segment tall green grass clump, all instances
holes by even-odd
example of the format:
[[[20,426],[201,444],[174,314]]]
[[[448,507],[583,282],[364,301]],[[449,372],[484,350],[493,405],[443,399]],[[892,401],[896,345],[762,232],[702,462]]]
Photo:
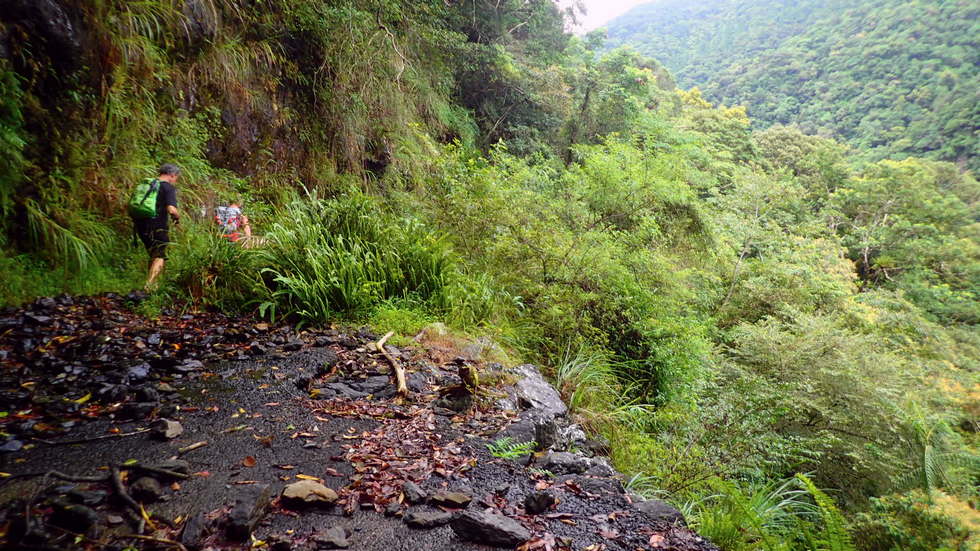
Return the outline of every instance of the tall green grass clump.
[[[258,259],[255,251],[230,242],[221,237],[215,225],[191,221],[171,228],[171,238],[175,240],[168,252],[171,259],[164,274],[165,282],[161,290],[164,295],[188,300],[195,305],[206,305],[224,312],[234,312],[241,311],[255,304],[256,290],[260,285]]]
[[[475,321],[491,314],[493,296],[485,279],[468,279],[457,256],[443,236],[427,228],[418,219],[398,217],[382,209],[378,201],[357,191],[333,199],[320,199],[314,195],[288,204],[271,227],[267,244],[257,253],[263,265],[264,295],[263,314],[295,314],[310,323],[327,321],[339,315],[366,315],[374,307],[389,299],[409,299],[447,317]]]

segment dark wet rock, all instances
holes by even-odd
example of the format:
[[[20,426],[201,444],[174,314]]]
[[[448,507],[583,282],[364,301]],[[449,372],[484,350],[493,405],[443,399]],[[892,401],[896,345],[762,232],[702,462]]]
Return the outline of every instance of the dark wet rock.
[[[159,404],[156,402],[131,402],[124,405],[120,412],[120,416],[127,419],[143,419],[152,414]]]
[[[209,524],[203,512],[199,512],[191,515],[185,524],[179,540],[185,547],[192,550],[201,549],[204,540],[209,536]]]
[[[174,369],[179,372],[186,373],[205,369],[204,368],[204,364],[199,360],[192,359],[188,359],[175,366]]]
[[[348,335],[342,335],[337,339],[337,344],[345,348],[350,349],[355,349],[360,346],[360,342],[356,339]]]
[[[268,546],[269,551],[291,551],[293,547],[293,539],[287,536],[279,534],[273,534],[264,538]]]
[[[681,512],[672,506],[660,500],[652,499],[635,503],[634,508],[641,512],[654,522],[682,526],[687,526],[686,520]]]
[[[375,394],[388,389],[393,385],[388,376],[380,375],[382,376],[373,376],[352,385],[352,387],[359,391],[369,394]]]
[[[99,515],[95,510],[87,506],[78,504],[58,503],[54,506],[54,511],[50,519],[51,524],[76,533],[86,533],[99,522]]]
[[[166,419],[159,419],[152,424],[151,426],[153,434],[157,439],[168,440],[176,438],[183,433],[183,427],[179,422]]]
[[[487,545],[505,547],[513,547],[530,539],[531,533],[516,521],[507,517],[492,512],[466,511],[456,516],[450,523],[454,532],[463,540],[476,542]]]
[[[575,475],[563,475],[556,478],[556,483],[562,483],[570,481],[586,492],[593,494],[601,494],[605,493],[614,494],[623,494],[625,490],[619,480],[615,478],[601,477],[598,478],[589,476]]]
[[[283,504],[291,507],[324,506],[329,506],[336,502],[339,496],[335,491],[315,481],[309,480],[301,480],[301,481],[290,484],[285,487],[282,493],[282,498]]]
[[[556,497],[551,493],[547,491],[536,491],[527,495],[524,500],[524,508],[527,513],[533,515],[541,514],[553,506],[557,501]]]
[[[367,327],[361,327],[357,332],[357,337],[363,340],[372,342],[376,342],[378,339],[378,335],[376,334]]]
[[[127,373],[127,379],[131,382],[138,382],[147,378],[150,370],[150,365],[147,363],[141,363],[128,368]]]
[[[25,323],[29,323],[38,326],[43,326],[50,325],[52,318],[49,316],[40,315],[28,312],[30,313],[24,314],[24,319]]]
[[[74,488],[66,492],[66,497],[71,501],[77,504],[81,504],[89,506],[95,506],[100,504],[107,498],[108,494],[107,492],[98,490],[90,490],[88,491]]]
[[[300,340],[294,340],[286,343],[282,346],[282,350],[290,352],[297,351],[301,350],[304,346],[304,342]]]
[[[119,402],[124,400],[128,397],[129,389],[125,385],[117,384],[104,384],[97,392],[101,400],[109,402]]]
[[[351,534],[348,530],[341,527],[333,527],[321,532],[314,534],[312,540],[317,550],[326,549],[344,549],[350,546],[350,539]]]
[[[141,402],[160,402],[160,397],[159,393],[154,387],[144,386],[136,389],[134,396],[135,400]]]
[[[261,344],[257,342],[252,342],[249,346],[249,352],[254,356],[261,356],[266,355],[268,351],[266,347]]]
[[[171,459],[152,465],[154,468],[184,474],[190,474],[190,464],[188,461],[180,459]]]
[[[337,396],[352,399],[357,399],[365,397],[369,394],[367,393],[356,390],[344,383],[336,382],[326,384],[323,388],[333,391]]]
[[[466,508],[472,500],[472,496],[465,492],[453,491],[439,491],[430,496],[429,501],[433,504],[453,508]]]
[[[159,481],[154,478],[147,476],[138,478],[130,487],[129,490],[134,499],[142,503],[153,503],[159,500],[163,494],[163,489]]]
[[[409,526],[414,528],[429,529],[448,524],[453,518],[453,514],[448,512],[440,511],[420,512],[422,511],[411,511],[406,514],[403,521]]]
[[[338,337],[335,335],[328,335],[324,336],[317,336],[314,340],[313,346],[319,348],[323,348],[335,343],[338,341]]]
[[[603,477],[610,477],[615,475],[616,471],[608,463],[604,458],[594,458],[591,463],[591,466],[583,473],[590,476]]]
[[[410,481],[405,483],[402,489],[406,501],[410,504],[415,504],[424,502],[428,497],[427,493],[415,483]]]
[[[595,456],[608,456],[611,451],[609,440],[600,435],[598,435],[591,438],[587,438],[584,442],[582,448]]]
[[[541,462],[540,467],[555,474],[566,474],[573,473],[580,474],[585,472],[590,467],[587,459],[569,452],[550,452],[545,456]]]
[[[155,346],[160,344],[162,341],[162,337],[160,333],[154,333],[150,335],[146,339],[147,344]]]
[[[444,408],[457,413],[468,411],[471,407],[473,403],[473,395],[464,388],[459,385],[448,390],[448,392],[435,401],[434,405],[440,408]]]
[[[299,373],[293,380],[293,384],[299,389],[305,392],[309,390],[313,377],[306,373]]]
[[[418,393],[425,390],[427,383],[426,377],[422,373],[416,372],[412,372],[407,375],[406,380],[406,385],[410,391]]]
[[[534,440],[536,443],[536,450],[540,451],[549,449],[555,446],[559,440],[559,431],[557,423],[552,419],[545,417],[534,420]]]
[[[401,512],[401,504],[396,501],[392,501],[392,502],[388,504],[385,508],[384,514],[387,516],[394,516]]]
[[[0,452],[14,452],[18,451],[23,448],[23,442],[19,440],[15,439],[10,439],[0,444]]]
[[[249,538],[256,526],[267,513],[273,497],[272,487],[267,484],[240,487],[237,491],[234,504],[229,514],[228,521],[226,527],[226,533],[229,538],[236,541],[244,541]]]
[[[170,394],[178,392],[176,388],[169,384],[165,382],[161,382],[155,387],[158,392]]]

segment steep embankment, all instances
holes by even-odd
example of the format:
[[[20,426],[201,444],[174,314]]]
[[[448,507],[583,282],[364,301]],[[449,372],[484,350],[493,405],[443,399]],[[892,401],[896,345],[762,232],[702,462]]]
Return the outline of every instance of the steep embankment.
[[[3,376],[0,426],[9,436],[0,447],[0,464],[6,473],[0,491],[5,548],[107,549],[125,545],[236,549],[248,544],[275,549],[474,550],[492,547],[551,550],[616,548],[709,551],[715,548],[687,529],[682,515],[666,504],[629,495],[605,458],[568,448],[602,450],[566,419],[567,407],[532,365],[509,369],[474,358],[452,358],[445,347],[429,349],[424,343],[441,336],[424,331],[413,348],[386,347],[392,362],[408,366],[408,396],[396,397],[390,363],[373,346],[379,337],[365,329],[349,334],[333,330],[297,333],[289,328],[206,314],[164,316],[153,323],[129,311],[119,297],[42,299],[24,311],[7,311],[0,319],[0,354],[9,368]],[[457,373],[463,364],[478,368],[487,384],[475,392],[464,391]],[[530,456],[536,436],[543,453]]]
[[[749,114],[758,125],[795,124],[807,132],[843,138],[875,158],[900,158],[918,156],[955,161],[974,170],[978,169],[976,128],[980,122],[980,49],[978,45],[980,8],[972,2],[873,0],[850,2],[716,0],[696,3],[665,1],[642,6],[608,24],[609,46],[631,45],[665,63],[684,87],[699,86],[713,102],[747,105]]]

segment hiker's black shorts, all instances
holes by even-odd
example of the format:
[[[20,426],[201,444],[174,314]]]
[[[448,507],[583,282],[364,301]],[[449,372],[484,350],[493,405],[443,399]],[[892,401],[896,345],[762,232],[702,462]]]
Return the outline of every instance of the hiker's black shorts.
[[[159,258],[166,259],[166,249],[169,242],[169,233],[168,228],[146,226],[142,227],[138,225],[136,229],[136,233],[144,245],[151,259]]]

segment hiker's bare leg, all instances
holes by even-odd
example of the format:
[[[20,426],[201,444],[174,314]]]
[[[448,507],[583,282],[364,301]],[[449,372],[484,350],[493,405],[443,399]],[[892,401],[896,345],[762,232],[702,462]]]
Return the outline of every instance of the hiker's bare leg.
[[[152,258],[149,267],[148,277],[146,284],[146,288],[149,289],[153,288],[156,280],[164,268],[164,258]]]

